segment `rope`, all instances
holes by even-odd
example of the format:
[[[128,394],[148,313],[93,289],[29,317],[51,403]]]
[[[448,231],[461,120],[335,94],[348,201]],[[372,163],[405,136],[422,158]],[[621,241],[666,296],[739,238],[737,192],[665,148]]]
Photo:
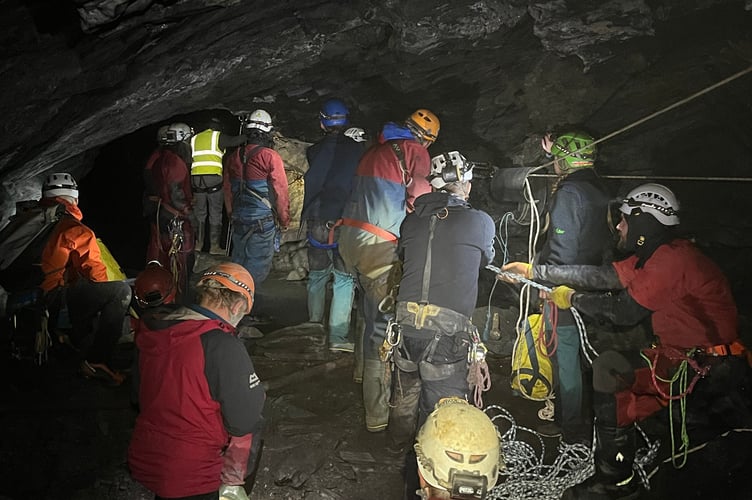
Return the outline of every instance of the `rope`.
[[[501,450],[505,465],[499,472],[499,480],[494,488],[488,492],[486,498],[490,500],[561,500],[564,491],[585,481],[595,473],[594,459],[596,436],[593,432],[593,446],[580,443],[570,444],[560,441],[557,448],[558,452],[552,463],[546,463],[546,446],[542,435],[531,429],[517,425],[511,413],[501,406],[491,405],[484,409],[499,430],[507,428],[500,436]],[[656,460],[661,441],[650,441],[639,425],[635,424],[636,429],[647,445],[636,450],[633,468],[642,482],[646,490],[650,490],[649,479],[657,469],[652,471],[650,475],[646,473],[646,468]]]
[[[671,378],[665,379],[656,374],[656,368],[659,352],[655,350],[655,357],[652,361],[644,352],[640,353],[642,358],[646,361],[650,369],[652,382],[656,390],[664,399],[669,401],[669,428],[671,439],[671,461],[675,469],[681,469],[687,462],[689,443],[689,437],[686,426],[686,397],[693,389],[697,381],[708,372],[708,368],[702,368],[684,353],[676,349],[663,347],[663,351],[669,351],[675,358],[682,358],[678,368]],[[674,418],[674,406],[671,401],[679,400],[681,421],[680,430],[681,445],[677,448]],[[669,394],[665,393],[659,385],[658,381],[669,384]],[[690,365],[695,372],[692,381],[688,383]],[[674,395],[674,384],[678,385],[679,394]],[[681,455],[676,454],[682,449]]]
[[[490,390],[491,386],[491,380],[490,373],[486,360],[481,361],[477,361],[470,364],[467,380],[469,384],[473,389],[474,403],[477,408],[483,408],[483,401],[482,396],[483,392]]]
[[[561,441],[558,446],[558,454],[552,463],[545,463],[546,447],[542,436],[533,430],[517,425],[511,413],[501,406],[492,405],[484,410],[499,429],[509,427],[501,436],[501,448],[506,466],[500,472],[498,485],[488,492],[486,498],[492,500],[511,499],[518,500],[559,500],[566,489],[584,481],[594,473],[593,456],[593,448],[584,444],[568,444]],[[524,433],[525,440],[518,439],[518,433]]]
[[[659,110],[633,122],[592,142],[587,145],[572,152],[572,154],[580,153],[580,151],[606,141],[631,129],[665,113],[689,102],[722,86],[744,76],[752,71],[752,65],[738,72],[689,96]],[[539,170],[550,166],[554,164],[555,160],[550,161],[538,166],[535,170]],[[725,178],[717,178],[713,180],[728,180]]]

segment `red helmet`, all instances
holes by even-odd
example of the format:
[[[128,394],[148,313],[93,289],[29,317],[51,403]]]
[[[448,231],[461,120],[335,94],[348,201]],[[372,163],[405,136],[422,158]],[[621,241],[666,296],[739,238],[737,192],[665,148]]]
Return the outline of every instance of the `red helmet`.
[[[134,295],[139,305],[143,307],[154,307],[159,305],[172,303],[175,299],[176,289],[172,274],[157,261],[150,261],[147,266],[136,278],[134,284]]]

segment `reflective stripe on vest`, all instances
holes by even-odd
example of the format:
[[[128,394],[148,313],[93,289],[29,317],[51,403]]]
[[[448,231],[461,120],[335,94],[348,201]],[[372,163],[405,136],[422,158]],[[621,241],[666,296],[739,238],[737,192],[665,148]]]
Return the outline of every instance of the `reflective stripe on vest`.
[[[222,175],[222,159],[224,152],[218,146],[220,131],[205,130],[191,138],[192,156],[191,175]]]

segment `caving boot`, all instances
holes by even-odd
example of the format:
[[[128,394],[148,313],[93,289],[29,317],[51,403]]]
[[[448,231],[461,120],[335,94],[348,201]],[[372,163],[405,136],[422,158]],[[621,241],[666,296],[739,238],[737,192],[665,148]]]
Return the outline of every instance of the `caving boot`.
[[[206,223],[204,222],[199,222],[197,226],[196,237],[195,250],[202,253],[204,246],[204,241],[205,237]]]
[[[365,359],[364,364],[363,378],[362,382],[366,427],[369,432],[381,432],[387,429],[389,419],[389,406],[391,379],[391,374],[386,363],[379,360]]]
[[[210,225],[210,249],[209,253],[213,255],[224,255],[225,253],[223,249],[221,248],[219,240],[221,232],[221,226],[217,225]]]
[[[359,384],[363,382],[364,362],[364,334],[365,324],[361,314],[356,314],[355,328],[354,357],[355,359],[353,373],[353,381]]]
[[[596,425],[595,474],[587,480],[566,491],[562,498],[566,500],[584,499],[591,500],[633,500],[639,498],[641,490],[640,479],[633,469],[636,445],[636,437],[634,424],[627,427],[619,427]]]

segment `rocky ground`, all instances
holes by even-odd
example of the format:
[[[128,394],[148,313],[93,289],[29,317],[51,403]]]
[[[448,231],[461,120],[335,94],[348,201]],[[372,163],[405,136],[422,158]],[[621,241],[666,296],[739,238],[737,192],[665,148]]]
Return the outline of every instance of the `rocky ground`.
[[[352,355],[328,353],[321,328],[305,323],[305,282],[284,280],[282,276],[274,276],[261,288],[260,312],[270,316],[270,322],[255,324],[265,337],[246,340],[258,372],[268,386],[265,445],[250,498],[308,499],[400,499],[402,489],[401,462],[385,452],[385,435],[365,432],[359,385],[352,381]],[[76,376],[74,356],[63,348],[56,348],[47,364],[38,368],[25,363],[3,361],[0,409],[0,499],[151,499],[153,495],[129,478],[124,456],[136,414],[130,403],[129,387],[110,388]],[[752,466],[752,433],[735,432],[711,441],[705,448],[691,454],[686,466],[678,471],[665,462],[651,479],[652,491],[643,493],[642,499],[682,498],[749,499],[745,476]],[[486,405],[497,404],[508,410],[518,425],[532,427],[539,423],[535,413],[543,404],[514,397],[509,388],[509,368],[508,343],[491,343],[497,352],[489,358],[493,388],[483,396]],[[557,439],[545,438],[546,460],[552,461],[557,452]],[[120,344],[118,352],[122,365],[127,366],[133,344]],[[509,422],[498,420],[501,429],[509,439]],[[495,498],[520,498],[497,492]],[[520,430],[516,439],[527,440]],[[665,445],[660,456],[668,457]]]

